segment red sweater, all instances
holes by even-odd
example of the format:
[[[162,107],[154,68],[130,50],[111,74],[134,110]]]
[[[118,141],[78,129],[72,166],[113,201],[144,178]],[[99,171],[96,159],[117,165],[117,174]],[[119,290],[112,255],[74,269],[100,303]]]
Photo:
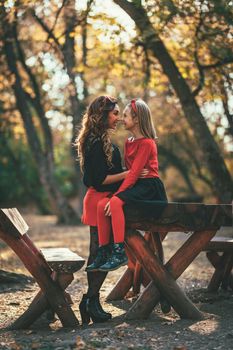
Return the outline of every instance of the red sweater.
[[[155,141],[151,139],[147,138],[141,138],[139,139],[128,139],[125,144],[125,148],[124,152],[125,164],[127,169],[130,170],[117,192],[114,194],[117,194],[131,187],[135,184],[138,179],[143,168],[145,168],[150,171],[144,178],[150,178],[159,177],[158,172],[158,168],[157,147]]]

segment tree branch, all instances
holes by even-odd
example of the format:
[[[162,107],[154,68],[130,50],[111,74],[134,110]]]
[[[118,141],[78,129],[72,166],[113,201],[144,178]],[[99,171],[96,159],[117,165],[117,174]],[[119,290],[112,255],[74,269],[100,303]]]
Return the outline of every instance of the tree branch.
[[[204,70],[203,70],[199,61],[198,54],[198,36],[200,32],[200,29],[203,23],[203,21],[202,12],[200,15],[200,19],[195,32],[195,44],[194,59],[199,72],[199,83],[195,90],[191,94],[195,97],[201,91],[204,86],[205,80]]]
[[[30,8],[32,9],[29,9],[29,11],[32,16],[42,28],[48,35],[47,40],[47,42],[49,38],[52,38],[53,40],[60,49],[61,47],[61,46],[58,40],[55,36],[51,29],[47,26],[41,18],[37,16],[34,10],[34,9]]]
[[[213,64],[205,65],[200,65],[201,69],[205,69],[206,70],[220,67],[224,65],[232,64],[233,62],[233,56],[229,56],[231,57],[227,57]]]
[[[55,19],[54,23],[48,34],[47,41],[46,39],[47,43],[52,35],[53,35],[53,39],[55,36],[54,37],[53,32],[55,28],[57,22],[60,14],[65,5],[67,1],[68,0],[63,0],[61,7],[58,9]]]
[[[222,99],[223,107],[226,117],[228,121],[229,125],[228,130],[232,137],[233,135],[233,114],[231,114],[229,109],[228,102],[228,94],[225,86],[223,80],[223,82],[220,87],[222,95]],[[227,82],[227,77],[225,77],[226,81],[224,82]]]

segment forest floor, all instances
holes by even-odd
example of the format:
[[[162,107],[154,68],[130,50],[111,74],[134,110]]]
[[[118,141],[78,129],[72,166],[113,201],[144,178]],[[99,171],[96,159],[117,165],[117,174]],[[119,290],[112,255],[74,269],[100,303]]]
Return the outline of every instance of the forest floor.
[[[80,326],[75,329],[63,329],[59,321],[49,324],[44,317],[39,320],[29,329],[21,331],[9,331],[6,327],[10,324],[26,309],[38,290],[37,284],[32,281],[27,272],[13,252],[0,241],[0,269],[21,273],[29,276],[20,283],[0,284],[0,350],[22,350],[37,349],[41,350],[106,349],[110,350],[119,349],[129,349],[140,350],[159,349],[170,350],[176,349],[201,350],[233,349],[233,292],[221,292],[215,294],[207,293],[206,288],[213,270],[202,252],[179,279],[178,282],[204,314],[204,320],[200,321],[181,320],[173,310],[165,316],[158,306],[148,320],[128,321],[124,320],[124,313],[132,304],[132,299],[115,302],[106,302],[105,298],[111,290],[124,271],[125,266],[109,274],[101,290],[101,300],[105,310],[112,313],[113,319],[106,323]],[[66,246],[87,259],[89,238],[88,228],[83,226],[57,226],[55,216],[25,215],[23,216],[30,227],[29,235],[39,248]],[[78,308],[79,301],[86,290],[86,275],[83,269],[76,273],[74,280],[68,289],[74,302],[72,308],[80,321],[80,316]],[[175,233],[168,235],[164,243],[166,260],[172,255],[175,247],[185,238],[185,234]],[[232,228],[227,230],[219,231],[219,234],[232,236]]]

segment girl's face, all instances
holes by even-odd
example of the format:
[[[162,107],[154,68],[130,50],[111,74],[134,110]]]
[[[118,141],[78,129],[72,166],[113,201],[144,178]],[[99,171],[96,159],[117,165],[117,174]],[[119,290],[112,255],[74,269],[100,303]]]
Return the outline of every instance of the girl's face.
[[[108,117],[108,128],[114,130],[115,130],[118,123],[120,119],[120,110],[118,105],[116,104],[113,110],[109,112]]]
[[[129,106],[128,108],[127,106],[123,112],[123,123],[126,130],[131,131],[138,127],[138,125],[137,118],[133,118],[131,114]]]

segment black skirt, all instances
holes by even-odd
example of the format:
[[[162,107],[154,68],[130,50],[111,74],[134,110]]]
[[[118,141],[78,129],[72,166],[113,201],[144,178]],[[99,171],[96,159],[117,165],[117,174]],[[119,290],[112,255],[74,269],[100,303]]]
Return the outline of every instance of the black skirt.
[[[163,201],[167,202],[167,198],[164,186],[162,181],[157,177],[153,178],[149,178],[139,179],[133,187],[129,188],[124,191],[117,194],[117,196],[121,199],[126,203],[128,202],[132,202],[140,200],[145,201]]]
[[[140,213],[149,218],[153,212],[153,217],[156,219],[160,218],[164,210],[167,206],[167,197],[165,189],[163,183],[157,176],[156,178],[151,178],[139,179],[133,187],[126,190],[116,195],[124,201],[127,207],[128,204],[133,208],[140,211]]]

